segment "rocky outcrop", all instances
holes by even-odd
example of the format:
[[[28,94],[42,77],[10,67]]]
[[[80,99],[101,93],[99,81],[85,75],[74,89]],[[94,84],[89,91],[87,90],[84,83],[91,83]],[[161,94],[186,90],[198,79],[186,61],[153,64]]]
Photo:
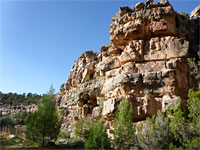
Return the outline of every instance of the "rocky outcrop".
[[[113,22],[110,26],[110,43],[101,47],[101,54],[91,51],[83,53],[77,60],[71,71],[70,75],[64,87],[65,90],[57,95],[57,107],[65,110],[64,116],[65,120],[63,126],[67,128],[71,124],[78,119],[91,118],[98,118],[102,116],[106,119],[108,123],[112,122],[117,105],[123,97],[132,102],[134,115],[133,117],[135,121],[142,120],[155,114],[159,110],[165,111],[168,106],[176,104],[180,98],[184,104],[187,97],[188,89],[195,84],[194,80],[190,75],[186,59],[190,56],[194,57],[199,49],[199,8],[192,13],[191,17],[187,16],[182,13],[175,12],[171,5],[167,0],[163,0],[159,2],[155,2],[151,0],[146,0],[146,4],[138,2],[133,10],[128,7],[121,7],[118,13],[112,18]]]
[[[13,115],[18,113],[27,112],[25,113],[30,113],[34,112],[37,108],[37,105],[36,104],[26,105],[22,105],[12,106],[8,104],[6,104],[2,105],[4,104],[0,105],[0,114],[3,115]]]

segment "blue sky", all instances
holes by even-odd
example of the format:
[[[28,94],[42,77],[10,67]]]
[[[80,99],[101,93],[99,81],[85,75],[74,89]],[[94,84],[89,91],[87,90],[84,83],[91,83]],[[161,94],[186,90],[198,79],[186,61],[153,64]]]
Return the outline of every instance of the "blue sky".
[[[52,83],[57,93],[61,84],[65,83],[74,62],[84,51],[91,50],[99,52],[99,47],[105,44],[109,43],[109,26],[112,22],[112,16],[119,11],[119,7],[135,5],[138,1],[131,0],[133,1],[120,0],[116,1],[112,0],[93,1],[77,0],[73,1],[63,0],[50,0],[52,1],[44,0],[43,1],[37,0],[33,1],[29,0],[25,1],[19,0],[0,0],[0,91],[6,93],[10,92],[25,93],[29,92],[42,94],[47,92]],[[176,11],[190,13],[195,7],[199,5],[199,0],[191,1],[170,0],[171,3]]]

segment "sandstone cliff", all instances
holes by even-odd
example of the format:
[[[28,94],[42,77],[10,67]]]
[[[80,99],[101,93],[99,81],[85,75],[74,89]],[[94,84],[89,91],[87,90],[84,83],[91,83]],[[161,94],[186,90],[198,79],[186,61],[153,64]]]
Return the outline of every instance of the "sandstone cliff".
[[[72,67],[70,75],[64,87],[65,90],[57,95],[57,107],[64,110],[64,121],[63,128],[67,128],[73,122],[79,119],[88,118],[97,118],[104,116],[108,123],[112,123],[117,104],[123,97],[132,102],[134,111],[134,121],[139,121],[155,114],[159,110],[165,111],[167,106],[176,104],[180,98],[184,104],[187,97],[188,89],[194,86],[194,81],[189,72],[189,68],[187,62],[187,57],[194,57],[199,49],[199,8],[193,11],[190,17],[182,13],[176,12],[167,0],[163,0],[160,2],[154,2],[151,0],[146,0],[146,4],[138,2],[133,10],[128,7],[121,7],[118,13],[112,18],[113,22],[110,26],[110,43],[101,47],[101,54],[90,51],[83,53],[76,61],[75,65]]]

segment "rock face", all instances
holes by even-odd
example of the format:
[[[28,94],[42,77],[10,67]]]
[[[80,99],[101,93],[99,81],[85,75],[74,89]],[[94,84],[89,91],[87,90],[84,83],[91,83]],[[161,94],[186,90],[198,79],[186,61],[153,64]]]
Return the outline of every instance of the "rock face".
[[[113,22],[110,26],[110,43],[101,47],[101,54],[90,51],[83,53],[77,60],[71,71],[70,75],[64,87],[65,91],[57,95],[57,107],[65,110],[65,120],[63,127],[67,128],[71,123],[79,119],[90,118],[98,118],[102,116],[106,119],[108,123],[112,122],[117,105],[123,97],[132,102],[134,115],[133,117],[135,121],[139,121],[155,114],[159,110],[165,111],[168,106],[176,104],[180,98],[184,104],[187,97],[188,89],[194,86],[194,80],[190,75],[186,59],[190,56],[194,57],[199,49],[199,7],[192,13],[191,17],[187,16],[182,13],[175,12],[170,3],[166,0],[159,2],[155,2],[151,0],[146,0],[146,5],[143,3],[137,3],[134,10],[127,7],[121,7],[118,13],[112,18]]]
[[[33,111],[37,110],[37,105],[35,104],[27,105],[23,105],[11,106],[7,104],[8,105],[0,105],[0,114],[5,115],[13,115],[19,113],[25,112],[30,113],[35,112]]]

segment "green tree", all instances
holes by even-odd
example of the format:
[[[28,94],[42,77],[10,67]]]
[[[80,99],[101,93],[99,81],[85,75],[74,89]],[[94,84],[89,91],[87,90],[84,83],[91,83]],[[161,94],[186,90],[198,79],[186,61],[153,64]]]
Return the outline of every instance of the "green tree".
[[[52,86],[51,87],[48,94],[44,95],[43,94],[42,101],[38,106],[38,108],[31,116],[31,118],[27,126],[27,129],[26,138],[31,141],[39,143],[43,146],[46,146],[47,143],[53,140],[57,140],[56,139],[59,133],[60,125],[61,127],[61,122],[58,111],[56,110],[55,103],[55,99],[53,94],[54,90]]]
[[[85,149],[109,149],[111,145],[110,142],[110,141],[106,132],[106,130],[104,126],[104,121],[102,118],[99,122],[99,120],[94,121],[90,126],[88,132],[87,138],[85,142]]]
[[[189,149],[200,149],[200,83],[197,91],[195,91],[192,89],[189,90],[188,98],[189,96],[188,103],[188,107],[189,113],[188,115],[190,123],[189,125],[191,132],[191,134],[189,140],[187,141],[186,148]]]
[[[135,145],[135,130],[132,123],[133,115],[133,111],[132,104],[129,102],[124,98],[122,98],[121,102],[118,107],[115,118],[114,119],[114,125],[113,123],[114,129],[113,133],[114,135],[114,148],[119,149],[129,149]]]

